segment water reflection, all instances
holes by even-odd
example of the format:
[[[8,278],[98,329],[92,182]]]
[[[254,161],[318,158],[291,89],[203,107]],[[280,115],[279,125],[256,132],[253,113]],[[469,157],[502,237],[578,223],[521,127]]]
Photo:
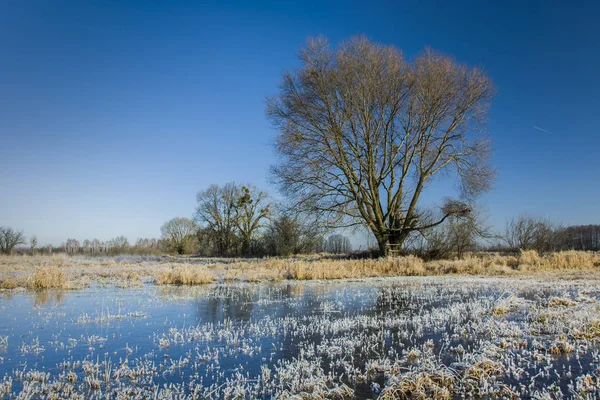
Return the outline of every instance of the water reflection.
[[[57,290],[40,290],[35,292],[34,307],[37,308],[45,306],[57,306],[61,304],[64,300],[65,295],[65,291]]]

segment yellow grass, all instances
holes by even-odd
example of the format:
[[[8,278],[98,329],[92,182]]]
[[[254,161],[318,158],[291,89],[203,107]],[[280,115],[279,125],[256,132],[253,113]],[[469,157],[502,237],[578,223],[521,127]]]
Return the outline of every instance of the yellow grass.
[[[206,267],[197,265],[184,265],[170,268],[165,268],[159,271],[156,276],[155,283],[159,285],[169,284],[182,285],[194,285],[205,284],[213,282],[216,278]]]
[[[71,288],[71,283],[66,274],[62,270],[57,267],[41,267],[36,269],[34,273],[27,278],[25,282],[25,286],[30,289],[67,289]]]
[[[126,287],[144,282],[153,281],[159,284],[203,284],[217,280],[258,282],[262,281],[330,279],[354,279],[375,277],[448,275],[484,275],[489,276],[545,273],[576,274],[598,271],[600,277],[600,253],[569,251],[541,255],[534,251],[524,251],[515,256],[507,256],[491,253],[468,254],[464,259],[424,261],[414,256],[373,259],[344,259],[329,255],[310,255],[287,258],[239,259],[158,258],[150,259],[68,256],[64,254],[25,256],[0,256],[0,289],[11,289],[17,287],[24,287],[29,289],[82,287],[95,280],[104,283],[113,283],[118,286]]]
[[[17,281],[13,278],[9,277],[5,277],[7,278],[0,279],[0,289],[14,289],[18,287],[19,285]]]
[[[541,256],[535,251],[523,251],[520,255],[518,268],[522,271],[539,271],[562,270],[580,270],[591,269],[596,267],[600,267],[600,256],[598,253],[578,251],[570,251],[556,252]]]
[[[386,388],[381,394],[380,399],[388,400],[403,399],[448,399],[452,398],[452,390],[455,383],[455,377],[443,371],[432,373],[425,372],[415,373],[406,373],[399,382],[394,382]]]

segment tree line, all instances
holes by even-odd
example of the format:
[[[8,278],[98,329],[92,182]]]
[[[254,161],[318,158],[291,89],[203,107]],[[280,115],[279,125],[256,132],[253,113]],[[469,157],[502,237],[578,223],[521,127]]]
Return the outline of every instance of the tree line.
[[[439,226],[415,236],[407,242],[405,253],[415,254],[426,259],[446,258],[455,257],[462,258],[465,253],[477,251],[487,251],[515,253],[521,251],[533,250],[543,253],[569,250],[592,251],[600,251],[600,225],[585,225],[563,226],[544,218],[523,214],[507,221],[503,232],[493,231],[490,227],[486,227],[483,218],[452,218]]]
[[[174,218],[163,225],[161,238],[139,238],[132,245],[123,235],[107,241],[95,239],[79,241],[71,238],[59,246],[48,245],[41,248],[37,247],[37,237],[31,236],[28,247],[20,246],[28,243],[24,233],[7,227],[0,227],[0,254],[11,254],[18,245],[20,252],[51,254],[63,252],[72,255],[114,255],[125,254],[158,255],[166,253],[209,256],[284,256],[303,253],[314,253],[348,254],[354,251],[348,236],[336,233],[325,233],[318,225],[285,213],[269,213],[263,224],[244,239],[238,231],[233,230],[225,234],[211,229],[189,218]],[[507,221],[504,232],[494,232],[480,219],[449,218],[445,223],[409,238],[401,250],[401,254],[413,254],[426,259],[462,258],[466,253],[477,251],[516,252],[523,250],[535,250],[541,253],[567,250],[600,251],[600,225],[577,225],[563,227],[544,218],[524,214]],[[223,248],[222,240],[230,244]],[[231,236],[224,239],[224,235]]]
[[[170,251],[180,254],[197,254],[205,256],[286,256],[295,254],[316,252],[347,253],[352,250],[349,238],[326,230],[318,222],[275,203],[267,192],[252,185],[239,185],[232,182],[221,186],[214,184],[196,194],[197,205],[192,219],[184,218],[175,218],[165,223],[161,228],[161,240]]]
[[[36,248],[37,239],[32,238],[32,246],[28,249],[31,253],[40,252],[46,253],[63,252],[73,255],[160,254],[165,253],[208,256],[230,257],[237,256],[285,256],[321,252],[340,254],[352,252],[351,240],[346,236],[324,228],[321,224],[301,214],[292,212],[281,205],[274,202],[267,192],[252,185],[239,185],[235,183],[228,183],[220,186],[215,183],[197,194],[197,205],[192,218],[180,217],[173,218],[162,225],[160,238],[140,238],[132,245],[125,236],[119,236],[107,241],[95,239],[81,241],[70,237],[59,247],[47,246],[42,249]],[[9,228],[1,228],[0,251],[9,254],[17,246],[25,244],[26,238],[23,233]]]

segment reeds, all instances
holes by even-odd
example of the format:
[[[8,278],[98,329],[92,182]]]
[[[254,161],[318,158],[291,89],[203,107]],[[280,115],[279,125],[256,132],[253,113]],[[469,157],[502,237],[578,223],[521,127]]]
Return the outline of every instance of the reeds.
[[[33,274],[28,277],[25,282],[25,286],[30,289],[69,289],[72,287],[69,279],[65,273],[60,268],[53,266],[49,267],[41,267],[36,269]]]
[[[30,289],[80,287],[94,281],[125,287],[150,281],[160,284],[183,284],[188,285],[209,283],[215,280],[257,282],[265,281],[357,279],[375,277],[410,276],[467,275],[491,276],[555,272],[560,274],[581,271],[595,271],[600,265],[600,253],[573,251],[558,252],[541,255],[534,251],[522,251],[519,255],[509,256],[492,253],[482,253],[470,254],[462,259],[434,260],[426,262],[416,256],[394,257],[375,259],[347,259],[325,255],[309,255],[286,258],[238,259],[155,258],[150,260],[132,257],[118,258],[76,256],[72,257],[62,254],[26,256],[0,256],[0,289],[23,287]]]
[[[17,281],[13,278],[11,277],[8,277],[0,279],[0,289],[14,289],[18,287],[19,285]]]
[[[159,285],[171,284],[178,285],[193,285],[206,284],[215,281],[216,277],[206,267],[197,265],[184,265],[170,268],[164,268],[158,272],[155,279],[155,283]]]

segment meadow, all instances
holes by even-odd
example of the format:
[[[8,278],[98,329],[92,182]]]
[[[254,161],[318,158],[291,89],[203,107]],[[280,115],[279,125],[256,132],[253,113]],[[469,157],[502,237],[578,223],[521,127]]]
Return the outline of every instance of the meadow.
[[[78,398],[234,399],[275,398],[290,399],[521,398],[554,399],[565,398],[595,398],[599,395],[600,351],[600,258],[594,253],[568,252],[543,255],[526,251],[513,257],[477,253],[462,260],[425,262],[414,257],[359,260],[338,259],[330,255],[303,256],[291,259],[211,259],[127,256],[108,258],[53,256],[17,256],[1,258],[0,323],[0,398]]]
[[[34,290],[55,288],[60,289],[76,289],[96,284],[126,287],[152,283],[157,284],[194,285],[218,282],[260,282],[265,281],[355,279],[374,277],[460,275],[483,275],[487,276],[536,274],[595,273],[600,265],[600,253],[576,251],[555,252],[541,255],[534,251],[523,251],[517,255],[501,255],[494,253],[479,253],[469,254],[461,259],[425,261],[413,256],[372,259],[355,259],[327,254],[321,254],[282,258],[212,258],[153,256],[124,256],[108,257],[70,256],[63,253],[51,255],[28,255],[12,256],[0,255],[0,288],[8,289],[23,288]]]

